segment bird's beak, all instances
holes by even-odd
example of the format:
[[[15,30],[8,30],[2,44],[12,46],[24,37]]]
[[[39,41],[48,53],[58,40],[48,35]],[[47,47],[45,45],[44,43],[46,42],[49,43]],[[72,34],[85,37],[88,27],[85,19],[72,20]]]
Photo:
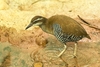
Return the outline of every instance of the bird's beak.
[[[34,24],[30,23],[25,29],[26,30]]]
[[[40,26],[42,23],[43,22],[39,22],[37,23],[33,24],[35,23],[30,23],[25,29],[25,30],[32,26]]]

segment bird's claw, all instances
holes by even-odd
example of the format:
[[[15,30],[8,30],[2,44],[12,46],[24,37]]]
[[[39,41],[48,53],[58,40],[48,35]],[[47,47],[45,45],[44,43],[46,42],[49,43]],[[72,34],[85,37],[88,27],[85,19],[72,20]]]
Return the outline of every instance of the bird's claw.
[[[66,56],[70,58],[68,59],[76,58],[78,56],[74,55],[70,55]]]

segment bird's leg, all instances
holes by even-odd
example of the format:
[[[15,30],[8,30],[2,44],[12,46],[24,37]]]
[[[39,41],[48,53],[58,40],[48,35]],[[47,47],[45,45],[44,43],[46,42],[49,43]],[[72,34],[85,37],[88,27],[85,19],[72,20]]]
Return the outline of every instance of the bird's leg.
[[[58,56],[59,57],[64,53],[67,47],[64,43],[64,48]]]
[[[74,54],[75,66],[75,67],[79,67],[78,65],[77,58],[77,54],[76,56],[77,52],[77,42],[75,42]]]
[[[72,57],[68,59],[77,58],[77,43],[76,41],[74,45],[75,45],[73,52],[73,55],[68,55],[68,56]]]
[[[76,57],[77,49],[77,42],[75,42],[74,54],[74,57]]]

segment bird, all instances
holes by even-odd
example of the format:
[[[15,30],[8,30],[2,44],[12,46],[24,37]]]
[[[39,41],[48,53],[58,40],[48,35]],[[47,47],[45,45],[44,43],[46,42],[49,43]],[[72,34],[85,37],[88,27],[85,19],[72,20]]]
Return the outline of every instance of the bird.
[[[90,34],[87,34],[86,30],[85,30],[81,24],[80,24],[75,20],[70,17],[69,17],[65,15],[54,15],[48,18],[42,16],[36,15],[38,16],[34,16],[31,20],[29,24],[25,29],[25,30],[31,27],[32,26],[39,26],[43,31],[47,33],[55,36],[58,40],[59,41],[64,45],[64,49],[61,51],[57,57],[61,57],[64,52],[66,51],[67,47],[67,42],[74,42],[75,44],[74,53],[73,51],[73,56],[76,57],[77,47],[77,43],[78,45],[77,41],[78,41],[85,37],[89,39],[91,39],[89,35]]]

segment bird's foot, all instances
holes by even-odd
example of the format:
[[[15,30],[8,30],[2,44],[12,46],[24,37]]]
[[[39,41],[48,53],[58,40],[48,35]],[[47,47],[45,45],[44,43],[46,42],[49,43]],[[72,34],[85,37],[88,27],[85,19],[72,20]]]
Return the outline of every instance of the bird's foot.
[[[57,55],[58,58],[62,56],[62,55],[66,50],[67,46],[65,45],[64,44],[64,48],[58,56]]]
[[[69,57],[69,59],[76,58],[78,57],[75,55],[69,55],[66,57]]]

